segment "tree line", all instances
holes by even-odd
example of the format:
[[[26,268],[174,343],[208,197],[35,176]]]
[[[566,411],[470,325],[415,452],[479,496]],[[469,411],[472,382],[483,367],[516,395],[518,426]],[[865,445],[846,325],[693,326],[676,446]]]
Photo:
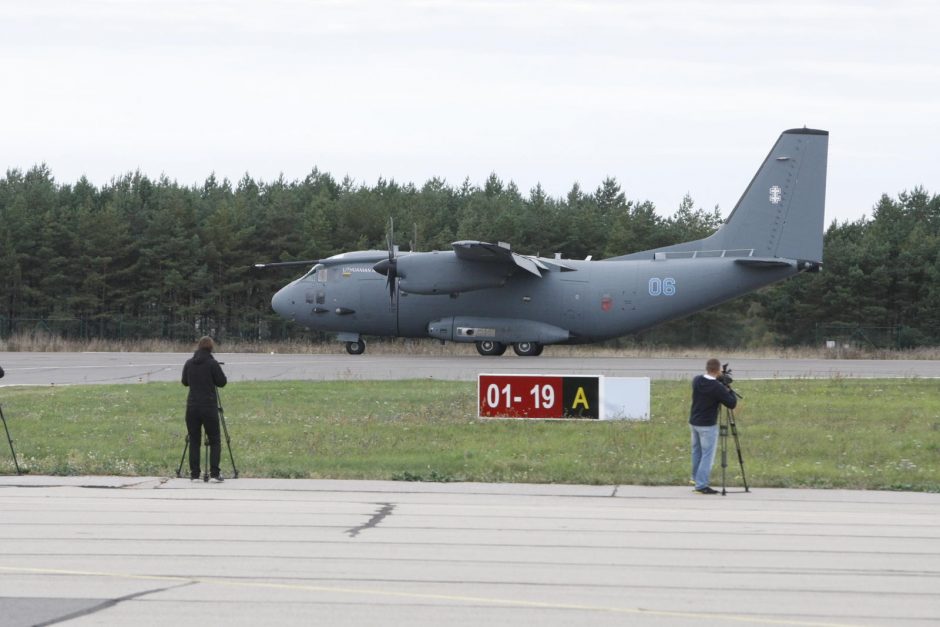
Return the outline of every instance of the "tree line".
[[[389,217],[400,227],[395,240],[404,250],[448,249],[451,242],[462,239],[511,242],[514,250],[534,254],[597,259],[704,237],[722,223],[721,211],[698,209],[688,195],[669,217],[661,216],[651,202],[628,199],[615,178],[608,178],[591,193],[574,184],[565,197],[551,197],[538,185],[525,194],[493,173],[481,187],[466,181],[457,186],[435,178],[419,186],[381,179],[371,186],[315,170],[300,180],[256,181],[247,175],[236,183],[209,176],[202,185],[185,186],[164,176],[154,180],[136,171],[97,187],[83,177],[74,184],[57,182],[46,165],[24,171],[11,169],[0,182],[0,335],[41,327],[70,336],[117,338],[164,338],[188,340],[205,333],[249,340],[297,338],[311,334],[280,319],[270,309],[270,296],[292,277],[282,272],[257,272],[251,268],[255,262],[321,258],[349,250],[384,249]],[[667,344],[754,345],[792,345],[818,342],[818,325],[897,329],[897,341],[908,347],[938,343],[940,307],[940,200],[920,188],[878,200],[871,218],[832,224],[826,232],[824,272],[800,277],[692,317],[665,325],[632,341]]]

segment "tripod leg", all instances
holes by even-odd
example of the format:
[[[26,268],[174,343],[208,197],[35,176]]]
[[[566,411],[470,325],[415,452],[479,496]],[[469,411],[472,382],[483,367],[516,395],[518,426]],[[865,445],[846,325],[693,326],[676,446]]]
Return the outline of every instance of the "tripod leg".
[[[238,473],[232,452],[229,434],[224,416],[224,412],[220,403],[219,408],[219,414],[221,425],[227,446],[233,470],[233,478],[238,478]]]
[[[722,487],[721,494],[726,496],[726,480],[727,458],[727,441],[728,429],[725,417],[719,416],[719,432],[721,455],[721,465],[722,469],[721,474],[721,479]]]
[[[189,445],[189,434],[187,433],[185,440],[184,447],[179,466],[176,473],[177,478],[181,478],[181,472],[186,455]]]
[[[749,492],[749,489],[744,468],[743,457],[739,441],[738,433],[732,415],[730,423],[731,429],[733,436],[742,476],[745,492]]]
[[[0,418],[2,420],[13,458],[17,474],[18,475],[22,474],[17,460],[14,448],[12,439],[9,432],[5,418],[2,411],[2,407],[0,407]]]

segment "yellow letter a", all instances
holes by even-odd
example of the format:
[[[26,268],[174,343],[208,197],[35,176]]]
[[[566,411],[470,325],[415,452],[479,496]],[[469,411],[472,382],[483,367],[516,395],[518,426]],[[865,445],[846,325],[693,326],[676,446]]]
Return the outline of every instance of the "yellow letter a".
[[[576,408],[580,404],[584,405],[584,409],[590,409],[585,392],[583,387],[579,387],[572,405],[572,409]]]

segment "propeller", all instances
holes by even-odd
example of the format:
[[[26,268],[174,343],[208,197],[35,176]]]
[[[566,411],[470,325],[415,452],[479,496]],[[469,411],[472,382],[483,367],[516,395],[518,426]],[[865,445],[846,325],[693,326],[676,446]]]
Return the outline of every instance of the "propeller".
[[[395,285],[394,281],[398,278],[397,264],[397,260],[394,249],[394,221],[390,216],[390,222],[389,233],[387,234],[388,258],[377,263],[373,266],[373,270],[387,277],[386,285],[389,291],[390,302],[394,300],[395,289]]]

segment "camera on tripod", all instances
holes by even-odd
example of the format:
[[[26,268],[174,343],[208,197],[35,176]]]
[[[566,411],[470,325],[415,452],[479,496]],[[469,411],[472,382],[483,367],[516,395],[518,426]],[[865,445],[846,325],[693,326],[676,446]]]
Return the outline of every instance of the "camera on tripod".
[[[717,380],[728,388],[729,391],[737,398],[745,398],[732,388],[730,387],[733,382],[732,371],[728,363],[723,364],[721,373],[718,375]]]
[[[719,436],[721,451],[722,483],[721,495],[726,495],[727,443],[729,431],[733,437],[738,459],[745,492],[750,492],[744,469],[744,464],[733,409],[726,406],[723,412],[719,414]],[[715,379],[725,386],[735,399],[743,397],[730,387],[733,382],[732,371],[728,363],[724,363],[721,372]]]
[[[733,382],[732,374],[731,376],[732,371],[729,367],[729,362],[722,365],[722,371],[717,378],[718,381],[725,385],[729,387]]]

